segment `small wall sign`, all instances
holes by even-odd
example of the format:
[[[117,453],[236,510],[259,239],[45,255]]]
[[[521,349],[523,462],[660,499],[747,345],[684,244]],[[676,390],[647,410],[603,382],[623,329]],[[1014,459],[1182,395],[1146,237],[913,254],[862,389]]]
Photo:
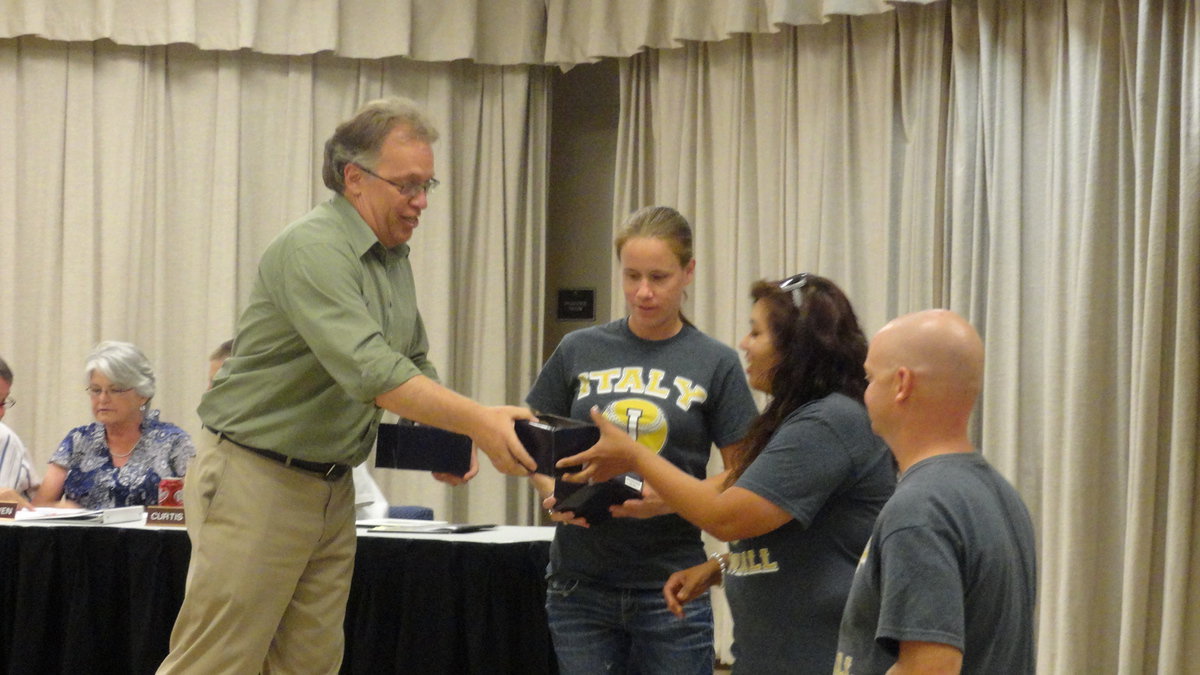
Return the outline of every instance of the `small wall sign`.
[[[557,319],[567,321],[593,321],[595,317],[595,289],[559,289],[557,297]]]

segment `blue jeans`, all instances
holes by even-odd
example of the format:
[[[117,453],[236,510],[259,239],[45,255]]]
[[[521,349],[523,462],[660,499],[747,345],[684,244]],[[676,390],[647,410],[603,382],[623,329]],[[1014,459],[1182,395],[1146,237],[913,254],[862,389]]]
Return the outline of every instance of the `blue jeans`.
[[[686,615],[682,620],[669,612],[660,590],[622,589],[561,576],[553,576],[548,579],[547,610],[550,628],[561,675],[590,675],[594,673],[712,675],[714,661],[712,609],[707,594],[684,605]]]

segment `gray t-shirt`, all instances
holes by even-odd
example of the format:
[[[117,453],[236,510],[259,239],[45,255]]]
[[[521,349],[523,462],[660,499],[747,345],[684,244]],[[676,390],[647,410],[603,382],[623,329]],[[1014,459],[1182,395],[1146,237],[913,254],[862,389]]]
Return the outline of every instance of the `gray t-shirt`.
[[[640,339],[630,331],[624,318],[605,325],[568,333],[544,366],[525,401],[535,410],[590,421],[589,410],[596,406],[639,441],[693,476],[704,478],[712,444],[723,447],[742,439],[757,411],[735,351],[687,324],[672,338],[656,341]],[[624,588],[659,589],[672,572],[704,562],[705,556],[697,527],[673,514],[646,519],[615,518],[586,528],[568,525],[559,526],[552,544],[549,571]]]
[[[834,662],[840,620],[857,563],[878,514],[894,490],[896,481],[892,456],[885,443],[873,433],[864,405],[841,394],[833,394],[800,407],[789,415],[735,485],[762,496],[790,514],[795,519],[764,535],[732,542],[724,584],[734,620],[735,673],[815,673],[828,675]]]
[[[925,641],[951,645],[963,651],[963,673],[1033,673],[1035,669],[1034,620],[1036,585],[1036,558],[1034,532],[1030,517],[1016,490],[977,453],[939,455],[917,462],[901,478],[894,495],[881,512],[855,576],[841,625],[835,674],[866,675],[885,672],[897,660],[900,641]]]

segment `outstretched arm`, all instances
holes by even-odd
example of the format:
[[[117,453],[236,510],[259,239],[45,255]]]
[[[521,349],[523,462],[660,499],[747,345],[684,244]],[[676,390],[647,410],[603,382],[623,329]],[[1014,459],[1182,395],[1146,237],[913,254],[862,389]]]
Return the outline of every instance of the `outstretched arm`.
[[[375,398],[376,405],[409,419],[470,436],[475,444],[487,455],[497,470],[508,475],[529,475],[537,466],[516,436],[513,423],[518,419],[530,419],[534,416],[528,409],[510,406],[486,407],[441,385],[423,374],[411,378],[399,386]]]
[[[735,487],[722,490],[722,484],[714,480],[703,481],[688,474],[670,462],[637,442],[593,408],[590,416],[601,432],[601,439],[585,452],[561,460],[556,464],[561,467],[584,464],[582,471],[565,476],[570,481],[604,480],[628,471],[637,472],[648,482],[671,509],[692,523],[725,541],[760,535],[774,530],[792,519],[788,513],[770,501],[748,490]]]

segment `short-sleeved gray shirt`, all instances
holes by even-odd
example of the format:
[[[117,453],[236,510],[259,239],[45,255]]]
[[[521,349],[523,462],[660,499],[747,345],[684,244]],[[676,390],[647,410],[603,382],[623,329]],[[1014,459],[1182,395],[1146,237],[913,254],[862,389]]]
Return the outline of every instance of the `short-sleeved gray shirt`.
[[[590,421],[589,410],[595,405],[639,441],[693,476],[704,477],[713,443],[722,448],[742,439],[757,411],[735,351],[687,324],[672,338],[654,341],[641,339],[630,331],[624,318],[611,323],[570,333],[565,337],[541,371],[525,401],[535,410]],[[698,529],[675,514],[645,519],[615,518],[586,528],[559,525],[551,550],[550,571],[620,587],[658,589],[672,572],[703,562],[705,557]]]
[[[897,660],[900,641],[938,642],[963,650],[962,673],[1033,673],[1035,669],[1034,620],[1036,585],[1036,558],[1034,532],[1030,517],[1016,490],[977,453],[937,455],[916,463],[901,477],[894,495],[881,512],[857,570],[842,621],[835,674],[864,675],[884,672]]]
[[[829,674],[836,652],[839,623],[857,563],[879,512],[896,487],[893,459],[885,443],[873,433],[863,404],[836,392],[793,411],[775,432],[764,449],[734,485],[762,496],[790,514],[795,519],[764,535],[732,542],[724,584],[734,619],[734,671],[741,673]]]

